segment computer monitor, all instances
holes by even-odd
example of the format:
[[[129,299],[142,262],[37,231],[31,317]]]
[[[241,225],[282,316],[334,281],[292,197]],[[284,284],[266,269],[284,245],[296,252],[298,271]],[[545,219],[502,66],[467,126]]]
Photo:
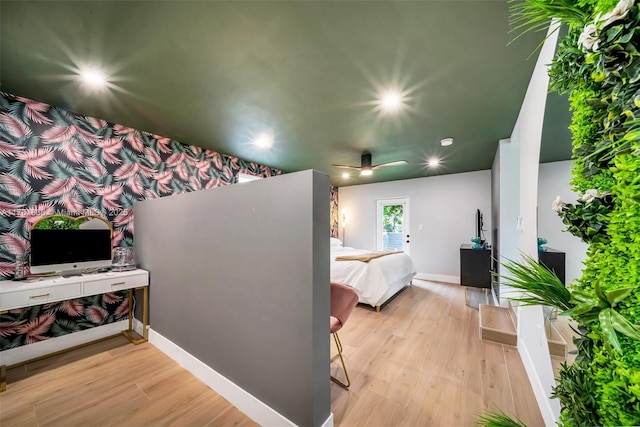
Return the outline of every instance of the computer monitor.
[[[30,272],[36,274],[40,273],[59,272],[66,274],[78,274],[85,269],[110,267],[112,260],[112,238],[110,229],[31,229],[31,238]]]

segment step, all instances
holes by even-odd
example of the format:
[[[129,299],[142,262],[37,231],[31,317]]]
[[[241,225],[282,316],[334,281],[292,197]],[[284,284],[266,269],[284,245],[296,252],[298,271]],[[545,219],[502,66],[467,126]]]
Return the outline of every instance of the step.
[[[577,324],[565,316],[559,316],[551,322],[554,329],[554,333],[556,333],[566,345],[566,351],[565,356],[566,360],[570,365],[575,360],[576,354],[572,353],[577,349],[573,340],[577,335],[573,328],[577,328]]]
[[[554,374],[554,378],[556,378],[556,382],[559,377],[560,372],[562,364],[566,362],[566,361],[563,357],[559,356],[551,355],[551,358],[552,366]]]
[[[567,357],[567,343],[554,324],[547,319],[545,323],[546,323],[546,328],[547,338],[549,349],[550,354],[554,356],[559,356],[565,361]]]
[[[491,341],[514,346],[517,345],[517,331],[509,308],[491,305],[481,304],[479,308],[480,338],[484,340]]]

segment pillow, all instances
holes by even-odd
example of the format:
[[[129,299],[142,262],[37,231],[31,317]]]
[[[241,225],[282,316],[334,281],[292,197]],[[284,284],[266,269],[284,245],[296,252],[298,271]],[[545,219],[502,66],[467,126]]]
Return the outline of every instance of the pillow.
[[[331,247],[338,246],[342,246],[342,241],[336,238],[331,237],[330,240],[330,245]]]

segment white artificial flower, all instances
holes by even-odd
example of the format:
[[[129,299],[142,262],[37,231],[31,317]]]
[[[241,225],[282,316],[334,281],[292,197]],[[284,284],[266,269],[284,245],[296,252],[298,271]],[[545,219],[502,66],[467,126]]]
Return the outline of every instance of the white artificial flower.
[[[597,36],[597,28],[595,24],[589,24],[585,26],[583,31],[579,37],[578,44],[583,46],[586,49],[597,51],[598,47],[600,41]]]
[[[557,212],[560,212],[563,208],[565,203],[561,200],[560,196],[558,195],[552,203],[552,209]]]
[[[608,13],[603,15],[600,19],[606,21],[602,24],[602,28],[606,27],[612,23],[619,20],[625,18],[629,11],[631,7],[633,7],[635,0],[620,0],[616,6],[612,11]]]
[[[585,193],[581,198],[581,200],[587,203],[591,202],[596,198],[600,197],[597,190],[595,189],[590,189],[585,192]]]

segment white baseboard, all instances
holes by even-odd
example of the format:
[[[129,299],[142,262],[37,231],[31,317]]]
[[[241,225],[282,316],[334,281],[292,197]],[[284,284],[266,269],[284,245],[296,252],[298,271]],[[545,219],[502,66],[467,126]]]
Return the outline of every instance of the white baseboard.
[[[323,423],[321,427],[333,427],[334,425],[334,419],[332,411],[329,416],[325,422]]]
[[[415,277],[417,279],[431,281],[450,283],[460,284],[460,276],[454,276],[434,274],[418,272]]]
[[[518,344],[517,348],[526,371],[539,407],[542,416],[546,427],[557,426],[558,419],[552,405],[552,401],[547,395],[542,384],[537,376],[535,369],[535,364],[530,355],[527,348],[523,343],[521,339],[518,339]]]
[[[551,389],[545,385],[543,380],[538,372],[540,361],[535,361],[529,348],[530,343],[523,339],[520,329],[518,327],[518,336],[517,349],[526,372],[546,427],[556,426],[559,418],[560,410],[560,404],[558,398],[552,399],[550,396]],[[520,324],[521,308],[519,306],[517,315],[518,319],[516,323]],[[551,362],[549,360],[549,367]],[[546,342],[543,344],[546,346]]]
[[[128,319],[96,327],[90,329],[74,332],[69,334],[22,346],[15,348],[5,350],[0,352],[0,365],[4,365],[9,366],[59,351],[117,334],[128,328]]]
[[[149,329],[149,342],[190,372],[197,378],[228,401],[234,406],[254,421],[263,426],[295,426],[295,424],[248,392],[214,370],[204,363],[152,329]],[[326,427],[333,427],[333,413],[326,420],[322,425]]]

